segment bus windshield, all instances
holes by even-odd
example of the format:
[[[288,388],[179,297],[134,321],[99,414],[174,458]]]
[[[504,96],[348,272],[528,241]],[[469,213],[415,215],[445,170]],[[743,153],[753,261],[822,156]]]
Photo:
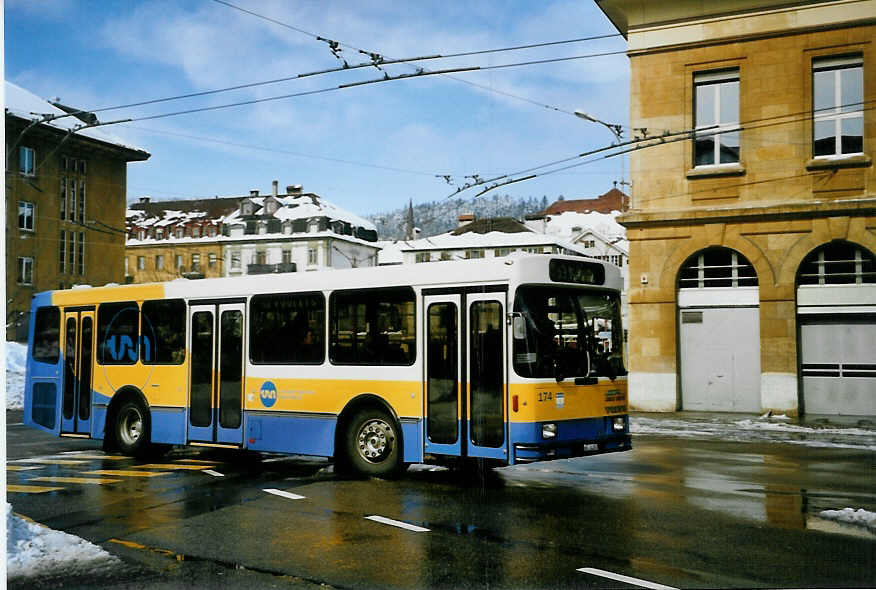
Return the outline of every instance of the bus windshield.
[[[521,377],[565,379],[564,378],[605,376],[613,379],[625,373],[622,351],[623,337],[620,316],[620,301],[617,294],[568,288],[537,286],[525,286],[518,289],[514,305],[514,369]]]

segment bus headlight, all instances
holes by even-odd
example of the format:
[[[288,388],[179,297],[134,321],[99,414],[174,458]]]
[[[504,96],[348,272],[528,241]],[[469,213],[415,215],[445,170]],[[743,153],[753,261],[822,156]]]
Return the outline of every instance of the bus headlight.
[[[555,438],[557,433],[557,428],[555,423],[547,423],[542,425],[542,438],[547,439]]]
[[[615,417],[613,420],[613,429],[616,431],[623,431],[625,427],[625,419],[622,417]]]

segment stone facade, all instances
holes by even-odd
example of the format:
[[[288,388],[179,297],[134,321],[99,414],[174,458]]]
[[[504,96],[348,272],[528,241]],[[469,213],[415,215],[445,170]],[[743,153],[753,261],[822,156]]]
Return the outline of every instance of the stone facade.
[[[675,141],[633,152],[631,210],[618,220],[627,227],[630,246],[630,408],[649,411],[674,411],[685,407],[679,367],[679,275],[684,263],[696,254],[714,246],[741,253],[756,270],[759,290],[760,354],[760,410],[794,415],[801,411],[798,304],[797,300],[798,272],[804,259],[816,249],[837,239],[876,253],[876,171],[872,162],[876,144],[876,116],[872,110],[876,95],[876,2],[797,3],[757,2],[650,3],[646,11],[638,1],[597,1],[628,41],[631,75],[631,128],[647,128],[650,135],[694,129],[696,124],[695,77],[704,72],[737,72],[738,80],[739,161],[710,166],[695,166],[694,141]],[[813,156],[813,64],[819,59],[851,56],[861,59],[863,67],[863,133],[863,153],[817,158]]]

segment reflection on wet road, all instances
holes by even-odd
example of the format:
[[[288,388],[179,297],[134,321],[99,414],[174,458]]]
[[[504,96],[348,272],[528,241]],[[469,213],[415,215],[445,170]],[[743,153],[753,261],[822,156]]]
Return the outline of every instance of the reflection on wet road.
[[[873,586],[876,537],[867,530],[818,519],[819,511],[850,506],[876,511],[872,469],[874,454],[866,450],[809,448],[790,445],[689,440],[639,436],[633,452],[511,467],[481,474],[416,465],[397,481],[343,479],[323,461],[282,457],[256,457],[243,453],[179,450],[152,462],[103,455],[91,441],[66,441],[82,453],[33,452],[33,444],[17,446],[10,437],[9,496],[15,510],[48,525],[118,549],[226,564],[341,587],[421,588],[426,587],[728,587]],[[50,489],[27,494],[27,487]]]

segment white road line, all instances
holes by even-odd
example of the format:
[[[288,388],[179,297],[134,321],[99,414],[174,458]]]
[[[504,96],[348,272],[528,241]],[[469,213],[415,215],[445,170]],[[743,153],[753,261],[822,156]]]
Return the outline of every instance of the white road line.
[[[290,459],[288,456],[282,456],[280,457],[276,457],[265,459],[264,459],[260,462],[264,463],[269,463],[273,462],[286,461]]]
[[[643,580],[594,568],[579,568],[577,571],[618,581],[654,590],[678,590],[677,588]]]
[[[304,499],[307,497],[276,489],[263,489],[264,492],[294,500]]]
[[[218,472],[213,470],[207,469],[206,469],[202,472],[208,474],[214,477],[224,477],[224,474]]]
[[[405,529],[416,532],[429,532],[430,529],[387,518],[382,516],[372,515],[364,518],[380,523]]]

